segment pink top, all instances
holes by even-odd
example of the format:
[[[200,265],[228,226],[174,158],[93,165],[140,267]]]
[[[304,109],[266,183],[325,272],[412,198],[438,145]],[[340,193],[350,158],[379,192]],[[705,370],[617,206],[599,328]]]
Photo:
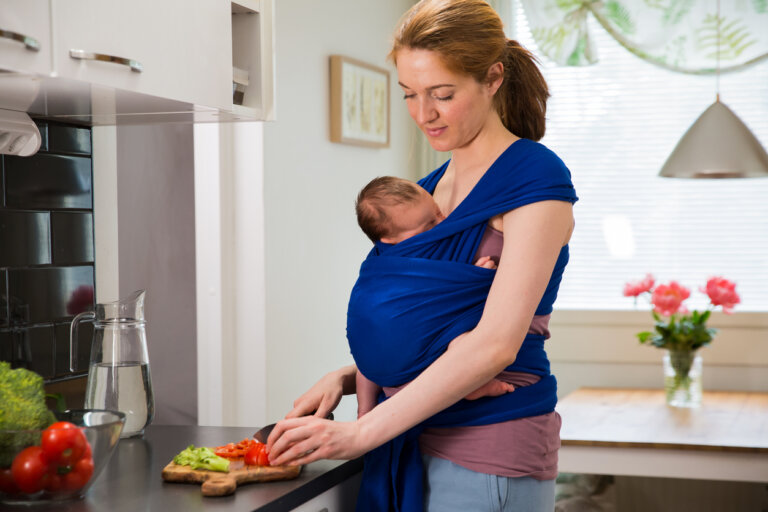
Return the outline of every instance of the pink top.
[[[426,429],[419,439],[422,453],[448,460],[474,471],[509,477],[532,477],[539,480],[556,479],[561,420],[557,412],[487,425],[466,427],[432,428]],[[503,244],[503,234],[488,226],[475,256],[475,260],[488,255],[498,264]],[[504,371],[496,377],[519,388],[539,381],[539,376],[526,373]],[[548,322],[549,314],[533,317],[529,333],[541,334],[549,338]],[[389,397],[400,388],[385,388],[384,392]]]

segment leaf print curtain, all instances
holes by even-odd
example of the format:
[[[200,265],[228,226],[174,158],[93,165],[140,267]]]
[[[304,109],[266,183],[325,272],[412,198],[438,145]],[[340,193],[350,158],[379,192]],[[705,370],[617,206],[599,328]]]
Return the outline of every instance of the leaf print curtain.
[[[560,65],[579,66],[597,62],[598,56],[587,27],[587,16],[594,16],[601,26],[624,47],[639,57],[672,71],[697,74],[708,74],[716,72],[719,34],[720,72],[729,72],[755,63],[768,57],[768,0],[722,0],[718,16],[717,0],[522,0],[522,4],[532,32],[541,52]]]

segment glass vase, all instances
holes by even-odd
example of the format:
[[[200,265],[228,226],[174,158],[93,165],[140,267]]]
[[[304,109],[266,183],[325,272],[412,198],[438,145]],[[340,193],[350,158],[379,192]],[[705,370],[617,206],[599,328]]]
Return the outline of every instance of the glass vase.
[[[666,401],[669,406],[693,408],[701,406],[702,396],[702,358],[694,350],[668,350],[663,358]]]

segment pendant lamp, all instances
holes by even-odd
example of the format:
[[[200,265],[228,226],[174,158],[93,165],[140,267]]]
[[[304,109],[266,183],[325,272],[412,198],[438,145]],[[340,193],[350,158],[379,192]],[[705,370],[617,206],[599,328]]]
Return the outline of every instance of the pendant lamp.
[[[659,172],[661,177],[688,178],[735,178],[768,177],[768,154],[754,135],[732,110],[720,101],[719,95],[720,17],[720,4],[718,0],[717,5],[717,65],[716,69],[717,83],[716,101],[706,109],[682,137]]]

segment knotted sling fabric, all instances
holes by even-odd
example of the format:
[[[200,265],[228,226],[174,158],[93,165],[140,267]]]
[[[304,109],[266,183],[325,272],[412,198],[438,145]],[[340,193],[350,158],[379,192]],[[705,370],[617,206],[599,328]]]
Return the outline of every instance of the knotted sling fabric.
[[[364,376],[382,386],[399,386],[412,380],[441,355],[453,339],[477,326],[496,271],[474,266],[472,260],[490,218],[524,205],[545,200],[559,200],[573,203],[577,200],[568,169],[558,157],[543,145],[526,139],[519,139],[508,147],[486,172],[468,195],[448,217],[433,228],[394,245],[377,243],[361,266],[360,274],[351,294],[347,322],[347,337],[356,364]],[[423,508],[422,470],[417,437],[425,427],[482,425],[553,412],[556,402],[556,380],[550,373],[543,336],[528,334],[514,362],[506,370],[528,372],[542,377],[538,382],[501,396],[461,401],[367,454],[357,509],[368,511],[417,511]],[[550,314],[567,260],[569,251],[566,245],[560,253],[545,292],[537,308],[536,315]],[[431,193],[447,168],[447,162],[418,183]]]

